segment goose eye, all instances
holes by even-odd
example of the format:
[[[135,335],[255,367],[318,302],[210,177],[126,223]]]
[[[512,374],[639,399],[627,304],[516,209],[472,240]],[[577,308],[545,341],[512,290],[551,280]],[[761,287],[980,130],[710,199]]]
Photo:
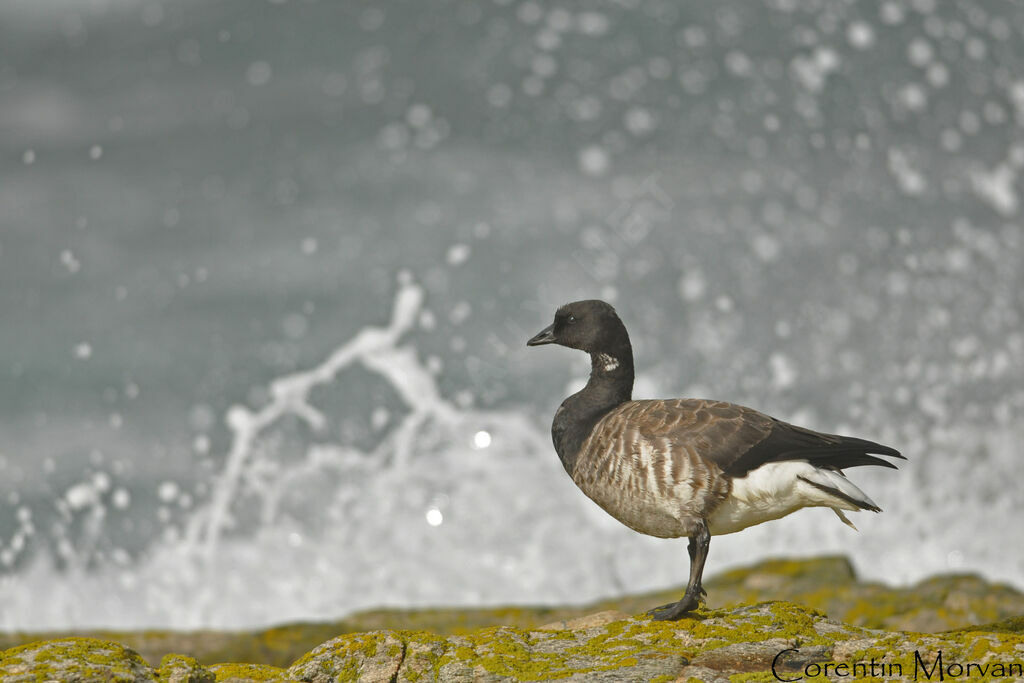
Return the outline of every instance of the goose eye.
[[[572,324],[576,322],[576,319],[574,315],[570,314],[567,319],[568,324]]]

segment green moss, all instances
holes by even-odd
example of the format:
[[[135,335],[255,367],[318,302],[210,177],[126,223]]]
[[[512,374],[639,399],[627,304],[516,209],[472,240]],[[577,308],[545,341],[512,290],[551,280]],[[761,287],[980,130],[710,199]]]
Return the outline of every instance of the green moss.
[[[147,666],[138,654],[117,643],[81,637],[75,637],[59,640],[51,641],[41,644],[31,644],[14,649],[12,654],[16,655],[20,651],[24,652],[33,649],[38,650],[33,660],[40,662],[73,659],[110,666],[122,664],[125,658],[142,666]]]
[[[160,669],[168,668],[192,668],[200,666],[194,658],[188,656],[177,654],[167,654],[160,660]]]
[[[988,655],[1001,655],[1021,657],[1021,652],[1024,652],[1024,635],[1016,634],[1004,634],[982,633],[969,631],[942,634],[944,642],[949,642],[954,649],[966,659],[977,661]]]
[[[320,656],[329,654],[338,659],[354,659],[357,655],[367,658],[375,656],[380,646],[382,646],[387,638],[387,632],[374,632],[370,633],[352,634],[346,637],[339,637],[330,642],[330,648],[319,647],[301,657],[293,666],[301,666]]]
[[[788,638],[796,640],[800,644],[828,644],[829,640],[817,633],[814,624],[816,618],[824,618],[822,614],[793,603],[779,601],[739,608],[735,610],[703,610],[670,625],[659,622],[649,622],[646,633],[665,637],[672,641],[676,640],[676,628],[703,642],[702,647],[751,642],[758,642],[772,638]]]
[[[724,572],[707,583],[710,588],[730,583],[744,583],[752,574],[765,575],[774,575],[791,579],[814,578],[825,578],[834,584],[851,582],[857,579],[852,566],[847,558],[842,556],[825,556],[820,558],[802,559],[774,558],[765,560],[751,567],[744,567]]]
[[[554,630],[546,631],[546,633],[549,633],[551,638],[556,639],[560,639],[569,640],[574,639],[573,631],[568,629],[562,630]]]
[[[729,677],[730,683],[760,683],[764,682],[773,683],[777,683],[778,679],[769,671],[762,671],[760,672],[753,672],[734,674]]]
[[[884,628],[887,622],[894,617],[920,611],[925,603],[920,596],[915,597],[899,592],[888,590],[878,590],[859,598],[851,598],[849,606],[839,615],[845,622],[870,628]]]
[[[604,671],[627,669],[638,665],[637,652],[643,652],[648,659],[660,656],[683,657],[691,647],[691,637],[686,624],[632,620],[615,621],[602,627],[580,631],[523,632],[512,629],[486,629],[470,637],[460,637],[467,642],[445,655],[450,660],[459,660],[482,668],[489,673],[521,680],[545,680]],[[575,640],[577,644],[560,647],[556,653],[545,650],[545,642]]]
[[[1013,617],[996,622],[974,626],[965,627],[946,632],[949,633],[972,632],[986,632],[1016,634],[1020,634],[1024,635],[1024,615],[1017,617]]]
[[[283,681],[287,680],[286,672],[279,668],[265,665],[237,663],[228,663],[215,665],[210,667],[218,682],[234,678],[250,681]]]
[[[29,643],[0,653],[0,674],[9,673],[16,669],[21,673],[35,674],[37,681],[59,680],[74,676],[85,679],[94,678],[110,681],[134,681],[140,673],[149,672],[150,668],[138,654],[118,643],[89,638],[74,637],[43,642]]]
[[[324,643],[298,660],[295,667],[339,681],[358,681],[370,659],[375,667],[402,659],[402,676],[410,681],[435,680],[442,675],[473,678],[483,674],[515,680],[536,681],[593,676],[610,670],[628,679],[638,666],[655,667],[657,681],[676,680],[666,670],[727,645],[782,639],[800,646],[820,646],[830,650],[836,641],[861,637],[868,646],[841,659],[848,663],[900,660],[905,668],[912,664],[905,652],[943,650],[944,659],[963,662],[1018,661],[1024,646],[1024,633],[983,630],[964,630],[935,635],[870,631],[851,626],[833,626],[820,630],[823,614],[791,602],[779,601],[731,609],[701,609],[676,623],[630,618],[583,630],[532,631],[509,627],[492,627],[446,638],[427,631],[386,631],[346,635]],[[86,639],[69,639],[23,646],[0,653],[0,676],[27,673],[38,681],[61,679],[71,666],[97,667],[86,671],[95,679],[126,682],[151,671],[137,654],[115,643]],[[221,664],[209,668],[219,682],[233,678],[261,681],[285,681],[288,674],[279,668],[249,664]],[[173,670],[195,672],[198,683],[207,672],[190,656],[165,656],[156,675],[165,682]],[[738,682],[772,681],[770,670],[737,674],[729,679]],[[673,658],[661,668],[658,658]]]
[[[474,668],[478,667],[491,674],[521,680],[547,680],[635,666],[637,648],[650,646],[630,635],[629,622],[622,621],[611,624],[590,637],[569,635],[579,642],[558,652],[545,651],[542,644],[549,640],[565,641],[554,632],[529,632],[508,628],[485,629],[475,633],[453,638],[456,644],[445,651],[438,661],[438,669],[458,665]],[[406,638],[412,634],[401,634]]]
[[[888,658],[894,652],[898,650],[904,638],[903,634],[897,633],[874,639],[871,646],[860,650],[854,651],[847,656],[842,660],[850,663],[865,662],[869,662],[873,659],[878,660],[882,660]]]
[[[842,659],[847,662],[893,661],[894,653],[914,652],[914,647],[942,649],[948,659],[980,662],[1002,654],[1008,659],[1020,658],[1018,647],[1024,648],[1024,636],[973,632],[935,636],[895,633],[883,634],[849,626],[818,632],[823,614],[789,602],[774,602],[733,610],[702,610],[677,622],[670,623],[631,619],[611,623],[604,627],[575,632],[525,632],[510,628],[484,630],[467,637],[452,640],[457,643],[444,652],[442,666],[458,662],[470,667],[478,667],[493,675],[519,680],[549,680],[613,670],[625,670],[638,664],[637,653],[643,652],[645,658],[670,655],[692,658],[727,644],[760,642],[777,638],[791,640],[797,645],[831,647],[838,640],[853,638],[871,639],[871,646]],[[775,681],[769,670],[733,675],[730,681]],[[544,650],[545,643],[562,642],[573,637],[577,642],[554,653]],[[674,676],[666,675],[654,680],[675,680]]]
[[[161,660],[160,665],[156,673],[157,679],[162,683],[168,681],[174,676],[180,677],[183,673],[187,675],[187,680],[197,683],[213,682],[215,676],[210,672],[205,670],[194,658],[177,654],[167,654]]]

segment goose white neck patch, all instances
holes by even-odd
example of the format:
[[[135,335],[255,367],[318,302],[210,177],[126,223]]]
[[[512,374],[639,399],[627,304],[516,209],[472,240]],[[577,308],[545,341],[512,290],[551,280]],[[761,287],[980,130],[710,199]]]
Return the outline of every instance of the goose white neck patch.
[[[610,355],[603,353],[601,353],[596,356],[598,361],[603,367],[604,371],[611,372],[619,367],[619,360]]]

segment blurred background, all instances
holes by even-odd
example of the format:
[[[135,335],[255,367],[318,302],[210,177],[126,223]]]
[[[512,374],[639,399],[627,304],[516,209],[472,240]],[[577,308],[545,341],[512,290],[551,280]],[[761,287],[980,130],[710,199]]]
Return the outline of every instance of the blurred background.
[[[787,0],[543,2],[531,0],[365,2],[314,0],[0,0],[0,629],[249,627],[293,620],[334,618],[364,607],[576,602],[686,582],[686,543],[640,537],[598,510],[566,477],[547,436],[552,413],[590,371],[583,353],[524,347],[562,302],[599,296],[614,303],[632,334],[639,372],[635,397],[698,396],[736,401],[816,429],[880,440],[910,456],[900,472],[856,470],[849,473],[886,511],[855,516],[859,535],[819,509],[713,541],[708,573],[771,556],[847,554],[867,578],[899,584],[941,572],[974,572],[1024,588],[1024,551],[1007,533],[1024,525],[1020,445],[1024,439],[1024,250],[1020,204],[1024,181],[1024,3]]]

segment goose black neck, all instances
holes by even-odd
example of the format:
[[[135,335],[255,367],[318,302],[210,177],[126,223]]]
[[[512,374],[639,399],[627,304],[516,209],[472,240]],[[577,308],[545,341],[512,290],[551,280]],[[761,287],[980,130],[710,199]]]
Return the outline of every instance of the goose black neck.
[[[600,352],[591,352],[591,373],[587,384],[581,392],[597,402],[609,402],[611,407],[631,399],[634,377],[634,367],[631,347],[627,339],[624,345],[612,351]]]
[[[590,378],[584,388],[566,399],[556,413],[552,426],[552,436],[555,448],[567,472],[572,475],[574,465],[582,445],[600,419],[611,410],[622,403],[631,400],[634,377],[634,370],[632,350],[627,337],[624,342],[605,351],[591,353],[592,368]]]

